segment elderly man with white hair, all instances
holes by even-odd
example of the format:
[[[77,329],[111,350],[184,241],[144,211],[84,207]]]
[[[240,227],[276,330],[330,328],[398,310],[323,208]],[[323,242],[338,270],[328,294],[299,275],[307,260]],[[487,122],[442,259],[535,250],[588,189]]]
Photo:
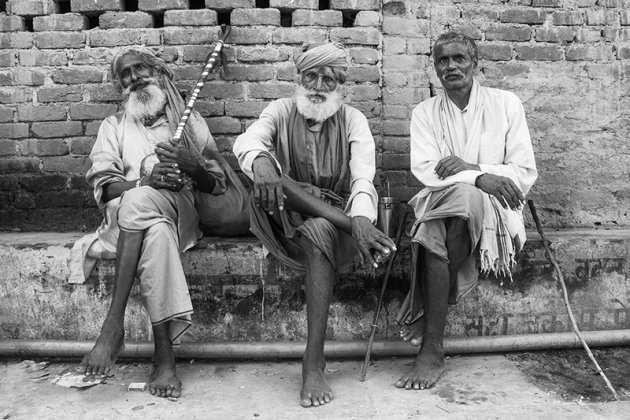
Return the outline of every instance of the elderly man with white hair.
[[[93,186],[95,198],[105,217],[97,232],[81,239],[74,245],[79,255],[73,262],[75,282],[81,282],[89,275],[97,258],[116,258],[116,271],[112,302],[95,345],[82,361],[86,375],[107,374],[113,366],[124,343],[124,313],[134,280],[138,277],[141,298],[151,320],[155,345],[153,360],[155,367],[149,382],[150,392],[160,397],[180,397],[181,383],[176,374],[173,344],[191,325],[192,304],[179,254],[193,246],[202,235],[199,226],[199,216],[195,206],[195,190],[213,194],[222,194],[226,187],[224,170],[217,160],[202,158],[203,150],[215,144],[205,122],[198,113],[192,112],[179,145],[169,143],[184,109],[184,103],[172,81],[173,74],[163,61],[147,48],[134,47],[120,51],[112,60],[111,71],[115,86],[122,92],[124,100],[122,111],[105,119],[101,125],[90,156],[92,165],[86,176],[88,183]],[[141,170],[143,160],[156,151],[159,161],[144,176]]]
[[[305,273],[308,335],[302,370],[303,383],[300,395],[302,405],[306,407],[324,405],[334,397],[324,375],[325,362],[323,350],[327,320],[336,268],[352,261],[356,255],[373,267],[395,249],[394,242],[372,225],[376,218],[377,194],[373,185],[375,173],[375,145],[365,116],[358,110],[342,103],[341,85],[345,82],[347,63],[346,52],[335,43],[307,44],[295,61],[299,83],[294,97],[275,100],[261,114],[259,120],[235,141],[234,152],[242,169],[254,182],[250,222],[252,231],[273,255],[288,266]]]

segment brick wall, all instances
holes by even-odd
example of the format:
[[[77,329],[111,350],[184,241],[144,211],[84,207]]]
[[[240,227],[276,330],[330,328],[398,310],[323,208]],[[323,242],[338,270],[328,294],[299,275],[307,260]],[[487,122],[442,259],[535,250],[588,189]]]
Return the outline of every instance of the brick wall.
[[[480,52],[479,78],[483,84],[513,90],[524,102],[540,171],[539,181],[531,193],[546,225],[565,227],[592,226],[630,227],[630,145],[628,141],[630,98],[630,0],[486,0],[450,1],[302,0],[234,1],[212,0],[10,0],[0,3],[0,229],[45,230],[92,230],[101,218],[83,176],[89,165],[88,155],[101,119],[116,111],[120,98],[111,87],[108,64],[118,47],[138,44],[157,49],[175,69],[177,86],[185,93],[193,85],[218,33],[218,24],[229,23],[234,27],[227,53],[231,70],[227,75],[213,75],[196,106],[206,119],[221,149],[228,155],[235,137],[251,124],[268,101],[292,94],[295,71],[292,58],[304,40],[335,40],[346,44],[353,64],[346,88],[348,101],[368,115],[378,146],[378,189],[388,179],[393,193],[406,200],[418,190],[418,183],[409,173],[409,114],[414,105],[439,88],[429,55],[431,42],[448,27],[463,31],[477,40]]]

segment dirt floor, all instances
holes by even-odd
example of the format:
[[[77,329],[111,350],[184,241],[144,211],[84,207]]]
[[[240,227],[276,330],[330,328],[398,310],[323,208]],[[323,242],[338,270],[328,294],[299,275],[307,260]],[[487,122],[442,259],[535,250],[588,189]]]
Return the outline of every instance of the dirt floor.
[[[297,361],[216,363],[205,361],[183,360],[178,363],[178,372],[184,384],[183,397],[172,401],[151,396],[149,392],[126,391],[130,382],[146,382],[150,368],[150,363],[122,361],[113,369],[114,376],[106,383],[82,390],[54,385],[49,380],[77,364],[69,362],[55,362],[41,370],[20,360],[0,360],[0,419],[64,418],[75,419],[147,418],[224,419],[407,419],[424,417],[434,419],[627,419],[630,411],[630,348],[595,350],[596,356],[622,398],[622,402],[613,402],[602,380],[595,372],[582,350],[545,352],[454,356],[447,361],[447,372],[433,389],[425,391],[406,391],[395,388],[393,384],[414,362],[408,358],[387,358],[374,361],[369,368],[366,382],[358,381],[362,361],[329,361],[326,373],[335,393],[335,399],[324,407],[304,409],[299,406],[300,365]]]

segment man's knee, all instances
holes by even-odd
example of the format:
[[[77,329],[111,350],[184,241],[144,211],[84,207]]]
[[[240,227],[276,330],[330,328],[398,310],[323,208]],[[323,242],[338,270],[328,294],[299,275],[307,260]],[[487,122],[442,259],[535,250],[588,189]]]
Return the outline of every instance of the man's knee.
[[[121,198],[119,209],[119,212],[127,212],[131,214],[135,214],[139,212],[154,211],[158,210],[155,201],[152,197],[157,191],[151,187],[145,186],[143,187],[133,188],[125,192]]]
[[[461,183],[457,183],[451,187],[455,190],[459,199],[464,200],[469,203],[470,208],[475,208],[483,206],[483,198],[482,193],[480,189],[473,185]]]

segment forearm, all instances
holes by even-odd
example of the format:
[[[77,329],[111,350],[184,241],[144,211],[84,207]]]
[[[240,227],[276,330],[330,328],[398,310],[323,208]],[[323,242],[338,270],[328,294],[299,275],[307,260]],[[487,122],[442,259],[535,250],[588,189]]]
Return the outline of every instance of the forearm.
[[[138,181],[144,181],[144,177],[138,180],[122,182],[114,182],[103,185],[102,190],[102,198],[103,202],[107,202],[113,199],[120,197],[125,191],[135,188]]]
[[[213,175],[209,173],[200,166],[192,172],[191,177],[195,182],[198,190],[208,193],[212,193],[214,191],[216,184],[216,179]]]

